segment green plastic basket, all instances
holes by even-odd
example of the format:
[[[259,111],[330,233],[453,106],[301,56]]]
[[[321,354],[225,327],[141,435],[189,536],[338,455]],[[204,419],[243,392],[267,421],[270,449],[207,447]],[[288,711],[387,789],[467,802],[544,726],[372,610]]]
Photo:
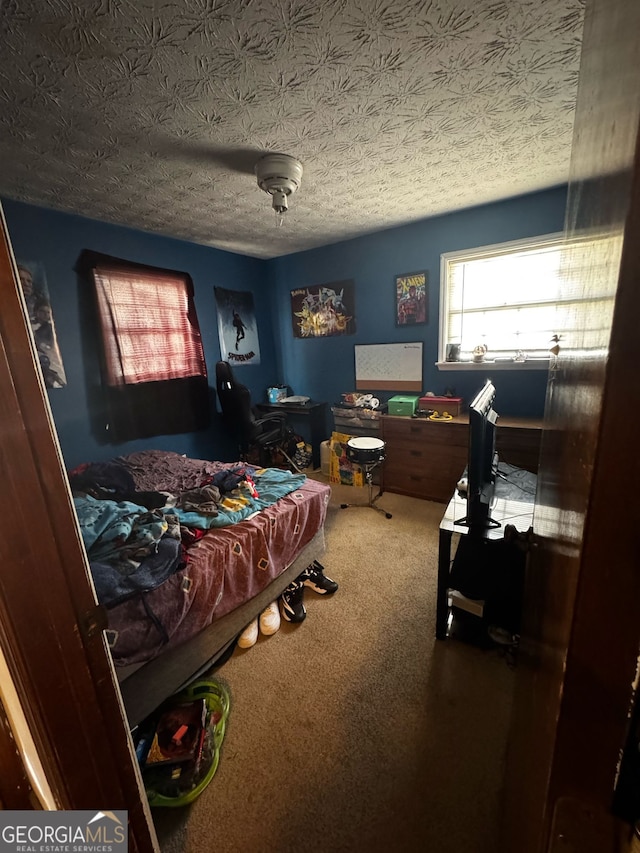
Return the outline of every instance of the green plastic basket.
[[[196,681],[174,696],[171,701],[177,704],[201,699],[205,700],[208,714],[211,720],[214,714],[219,713],[220,717],[217,722],[208,724],[203,753],[203,758],[197,775],[192,779],[188,790],[180,790],[180,782],[168,780],[162,784],[144,781],[149,804],[154,807],[175,807],[187,805],[195,800],[213,779],[219,764],[220,748],[224,737],[229,710],[229,696],[225,687],[217,681]]]

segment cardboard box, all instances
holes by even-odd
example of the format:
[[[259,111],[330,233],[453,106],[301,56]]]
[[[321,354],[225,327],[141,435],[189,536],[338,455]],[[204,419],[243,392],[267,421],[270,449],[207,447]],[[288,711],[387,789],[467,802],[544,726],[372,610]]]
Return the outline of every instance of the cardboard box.
[[[362,468],[348,459],[346,453],[346,443],[354,436],[343,433],[333,432],[331,437],[330,446],[329,471],[329,479],[331,483],[346,485],[350,485],[362,487],[364,483]]]
[[[446,412],[454,417],[462,414],[462,398],[456,397],[423,396],[419,398],[418,405],[418,411],[436,411],[441,415]]]
[[[411,416],[415,414],[419,398],[419,395],[397,395],[389,399],[388,404],[388,412],[390,415]]]

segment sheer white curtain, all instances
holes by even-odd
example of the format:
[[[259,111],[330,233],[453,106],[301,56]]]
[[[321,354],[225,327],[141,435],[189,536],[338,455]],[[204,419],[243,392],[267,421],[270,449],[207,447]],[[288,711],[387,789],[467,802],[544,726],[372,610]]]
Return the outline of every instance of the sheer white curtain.
[[[445,296],[446,312],[443,325],[444,343],[456,343],[460,345],[461,360],[469,360],[474,347],[485,344],[490,357],[513,357],[518,350],[524,351],[528,357],[548,357],[553,335],[560,335],[566,339],[573,329],[578,327],[586,306],[607,295],[591,292],[585,293],[580,284],[579,266],[593,247],[593,240],[586,240],[570,244],[564,243],[561,235],[553,235],[536,241],[523,241],[526,245],[505,244],[461,253],[449,253],[443,259],[446,292]],[[571,265],[571,276],[567,276],[566,263],[569,258]]]

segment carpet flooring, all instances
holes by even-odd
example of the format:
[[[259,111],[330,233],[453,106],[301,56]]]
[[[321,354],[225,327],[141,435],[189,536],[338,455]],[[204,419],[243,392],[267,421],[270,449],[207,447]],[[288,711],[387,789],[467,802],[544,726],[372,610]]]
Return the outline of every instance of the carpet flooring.
[[[434,853],[495,853],[504,759],[514,674],[498,647],[482,648],[456,640],[434,640],[438,528],[444,505],[386,493],[378,503],[394,516],[390,520],[368,508],[340,509],[340,501],[366,501],[366,490],[333,485],[327,523],[326,573],[341,585],[331,598],[306,590],[307,619],[299,625],[284,624],[273,637],[260,637],[253,649],[236,650],[230,660],[213,674],[229,688],[232,708],[218,771],[211,784],[191,807],[153,810],[162,853],[268,853],[311,851],[427,851]]]

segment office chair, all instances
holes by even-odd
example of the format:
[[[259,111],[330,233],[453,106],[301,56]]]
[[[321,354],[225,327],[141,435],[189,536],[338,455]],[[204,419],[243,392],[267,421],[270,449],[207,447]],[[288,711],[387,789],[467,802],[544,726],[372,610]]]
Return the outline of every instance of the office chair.
[[[257,451],[260,465],[268,468],[271,464],[271,452],[277,450],[296,472],[301,473],[299,468],[290,457],[288,447],[293,437],[293,431],[286,422],[286,416],[282,413],[273,413],[257,416],[252,406],[250,390],[244,385],[237,382],[228,362],[220,361],[216,363],[216,388],[222,411],[223,422],[226,428],[237,440],[242,459],[254,447]]]

